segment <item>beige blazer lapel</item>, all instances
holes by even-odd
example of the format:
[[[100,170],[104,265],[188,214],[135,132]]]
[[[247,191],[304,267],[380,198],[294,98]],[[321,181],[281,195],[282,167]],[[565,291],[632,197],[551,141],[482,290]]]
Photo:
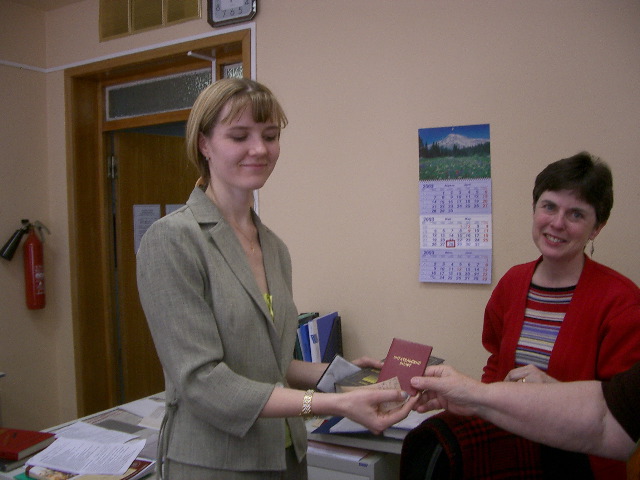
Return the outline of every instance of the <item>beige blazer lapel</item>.
[[[210,235],[216,247],[225,259],[228,265],[263,315],[263,320],[267,322],[270,334],[270,340],[279,365],[281,364],[280,351],[281,344],[280,337],[285,323],[276,316],[276,321],[272,321],[271,314],[254,277],[242,247],[230,225],[225,220],[215,205],[205,194],[201,189],[197,188],[191,194],[188,203],[197,221]],[[276,312],[278,297],[282,296],[272,290],[270,279],[274,270],[281,267],[277,265],[277,252],[274,245],[269,240],[268,229],[262,224],[257,216],[253,214],[259,232],[268,284],[275,301],[274,312]]]

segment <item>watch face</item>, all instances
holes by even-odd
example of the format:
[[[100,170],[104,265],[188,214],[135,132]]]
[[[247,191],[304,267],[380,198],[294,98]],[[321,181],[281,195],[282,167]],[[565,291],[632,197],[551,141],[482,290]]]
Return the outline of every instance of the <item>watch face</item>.
[[[256,14],[256,0],[209,0],[209,23],[215,26],[249,20]]]

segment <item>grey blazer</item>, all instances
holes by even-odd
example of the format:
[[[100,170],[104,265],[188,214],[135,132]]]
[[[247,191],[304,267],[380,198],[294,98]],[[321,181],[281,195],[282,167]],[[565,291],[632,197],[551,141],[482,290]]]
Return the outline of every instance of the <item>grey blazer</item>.
[[[253,214],[262,248],[268,285],[273,299],[273,321],[235,233],[202,190],[196,187],[185,206],[155,222],[143,236],[137,256],[137,271],[139,295],[165,375],[167,414],[160,441],[163,452],[171,460],[217,469],[240,470],[282,470],[286,469],[285,450],[285,419],[257,418],[277,384],[286,384],[285,375],[292,358],[297,332],[297,310],[293,302],[291,262],[286,245]],[[298,459],[302,459],[306,451],[306,431],[301,418],[287,419]]]

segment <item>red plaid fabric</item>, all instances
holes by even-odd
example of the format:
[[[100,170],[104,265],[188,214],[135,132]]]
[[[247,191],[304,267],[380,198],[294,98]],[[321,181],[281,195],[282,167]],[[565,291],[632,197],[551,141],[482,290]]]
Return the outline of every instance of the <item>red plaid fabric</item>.
[[[403,444],[401,457],[400,480],[424,480],[435,445],[440,444],[443,450],[433,478],[441,479],[500,480],[508,479],[537,480],[545,478],[541,463],[539,445],[505,431],[477,417],[464,417],[444,412],[427,420],[408,434]]]

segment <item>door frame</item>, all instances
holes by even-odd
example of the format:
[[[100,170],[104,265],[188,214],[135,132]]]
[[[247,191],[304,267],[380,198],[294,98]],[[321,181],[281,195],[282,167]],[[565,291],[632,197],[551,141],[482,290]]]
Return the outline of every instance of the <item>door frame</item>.
[[[225,63],[242,62],[244,76],[253,78],[253,28],[248,28],[122,56],[65,70],[65,110],[66,124],[67,196],[69,219],[70,274],[77,408],[80,417],[117,406],[117,345],[113,320],[115,307],[113,295],[114,275],[112,269],[114,252],[109,202],[110,198],[105,133],[109,130],[187,120],[189,109],[147,116],[109,124],[104,122],[104,104],[102,91],[104,83],[167,70],[173,68],[205,68],[211,65],[208,61],[186,54],[192,51],[216,57],[218,70]]]

